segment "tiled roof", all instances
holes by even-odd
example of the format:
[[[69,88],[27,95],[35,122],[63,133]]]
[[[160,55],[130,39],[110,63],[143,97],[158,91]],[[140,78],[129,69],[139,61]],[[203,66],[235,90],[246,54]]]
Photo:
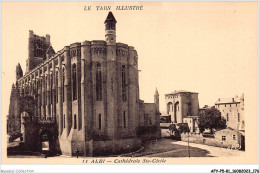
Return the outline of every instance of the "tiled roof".
[[[240,98],[236,96],[237,97],[231,98],[219,98],[215,104],[219,104],[232,103],[239,103],[240,102]]]
[[[197,95],[197,92],[193,92],[184,90],[176,90],[170,93],[164,94],[167,95],[172,95],[180,93],[196,93]]]

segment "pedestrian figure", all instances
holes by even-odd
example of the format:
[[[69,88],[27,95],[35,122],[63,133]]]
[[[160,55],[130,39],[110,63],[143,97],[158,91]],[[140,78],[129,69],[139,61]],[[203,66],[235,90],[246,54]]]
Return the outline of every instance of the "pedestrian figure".
[[[76,151],[76,155],[78,159],[79,153],[79,151],[77,147]]]

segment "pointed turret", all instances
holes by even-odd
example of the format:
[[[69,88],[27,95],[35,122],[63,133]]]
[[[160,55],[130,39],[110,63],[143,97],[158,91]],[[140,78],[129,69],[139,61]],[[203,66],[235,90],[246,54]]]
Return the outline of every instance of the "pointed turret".
[[[116,43],[116,24],[117,22],[114,16],[111,11],[108,14],[108,15],[104,23],[105,23],[105,35],[106,41],[108,45],[115,45]]]
[[[110,11],[108,14],[108,15],[105,21],[105,24],[111,22],[117,23],[117,22],[112,12]]]
[[[159,94],[156,86],[155,94],[153,95],[158,95],[159,97]]]
[[[240,101],[241,109],[244,110],[244,94],[243,92],[240,98]]]
[[[16,67],[16,80],[17,80],[23,76],[23,72],[21,67],[19,62],[18,65]]]
[[[244,94],[243,92],[240,98],[240,100],[244,101]]]
[[[154,96],[154,102],[157,106],[157,110],[159,113],[159,94],[157,88],[156,88]]]
[[[12,86],[10,97],[9,111],[8,116],[8,134],[15,132],[21,131],[20,130],[19,113],[20,109],[19,100],[20,99],[19,95],[18,90],[13,83]]]

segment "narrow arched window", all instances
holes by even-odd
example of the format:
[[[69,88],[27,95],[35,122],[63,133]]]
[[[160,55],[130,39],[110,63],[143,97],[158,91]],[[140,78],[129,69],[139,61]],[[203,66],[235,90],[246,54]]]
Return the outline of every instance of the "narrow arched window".
[[[123,118],[124,128],[126,128],[126,112],[124,110],[123,114]]]
[[[99,63],[97,63],[96,74],[96,97],[97,101],[101,101],[102,99],[102,77],[101,68],[101,64]]]
[[[73,87],[72,91],[73,95],[72,93],[73,97],[73,100],[77,100],[77,75],[76,64],[73,64],[72,67],[72,89]]]
[[[39,81],[39,89],[40,91],[39,96],[39,100],[38,98],[39,102],[39,106],[40,104],[39,110],[39,114],[41,118],[41,113],[42,109],[41,111],[42,101],[42,77]]]
[[[47,91],[47,79],[48,81],[47,76],[46,74],[45,81],[45,91]]]
[[[56,103],[58,103],[58,72],[56,72],[56,78],[55,82],[56,94]]]
[[[229,121],[229,114],[227,112],[227,121]]]
[[[66,124],[65,119],[65,113],[64,116],[63,120],[64,126],[65,129],[65,122]]]
[[[125,65],[122,65],[122,78],[121,76],[122,80],[122,101],[126,101],[126,69]]]
[[[170,101],[167,105],[167,114],[169,114],[172,110],[173,112],[173,105]]]
[[[47,84],[48,78],[46,74],[45,83],[45,101],[44,99],[45,105],[47,105]]]
[[[54,103],[52,102],[53,94],[53,89],[52,91],[53,83],[53,74],[50,74],[50,104]]]
[[[102,119],[101,114],[98,114],[98,126],[101,131],[102,128]]]
[[[36,94],[38,97],[39,84],[39,80],[36,80]]]
[[[63,67],[63,72],[62,85],[62,99],[64,103],[65,100],[64,96],[65,90],[65,70]]]
[[[42,92],[42,78],[41,76],[40,83],[40,89]]]
[[[74,114],[74,129],[77,129],[77,123],[76,114]]]

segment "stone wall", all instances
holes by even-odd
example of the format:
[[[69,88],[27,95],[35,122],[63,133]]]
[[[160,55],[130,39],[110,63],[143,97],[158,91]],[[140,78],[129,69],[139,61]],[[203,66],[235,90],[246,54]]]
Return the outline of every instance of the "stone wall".
[[[233,129],[244,130],[245,123],[244,114],[244,98],[243,93],[241,97],[239,97],[237,96],[233,98],[219,99],[215,105],[215,108],[219,110],[221,112],[221,116],[225,118],[227,127],[229,127]]]
[[[181,140],[187,142],[189,136],[189,142],[195,143],[202,144],[219,147],[227,148],[238,147],[238,144],[241,145],[241,142],[239,140],[240,135],[238,132],[236,135],[238,138],[235,140],[231,140],[223,141],[220,137],[220,133],[218,133],[214,135],[211,137],[206,137],[201,134],[182,133],[181,136]],[[232,135],[228,133],[227,135],[225,132],[225,135],[229,136],[233,136],[233,132]]]
[[[106,141],[93,141],[93,156],[97,156],[101,155],[103,156],[109,154],[117,154],[129,152],[137,150],[140,148],[141,148],[141,143],[139,139],[135,138],[131,138],[129,139],[122,139]]]
[[[170,137],[170,130],[168,128],[166,129],[161,128],[161,137],[168,138]]]
[[[161,137],[160,122],[160,117],[159,112],[158,112],[156,103],[144,103],[144,111],[145,117],[144,121],[146,129],[146,139],[156,139]]]

